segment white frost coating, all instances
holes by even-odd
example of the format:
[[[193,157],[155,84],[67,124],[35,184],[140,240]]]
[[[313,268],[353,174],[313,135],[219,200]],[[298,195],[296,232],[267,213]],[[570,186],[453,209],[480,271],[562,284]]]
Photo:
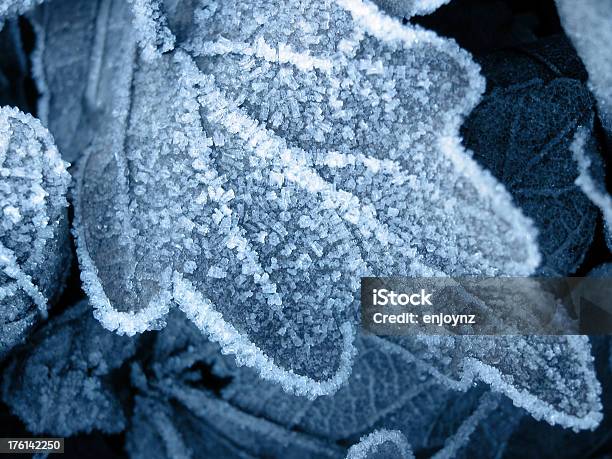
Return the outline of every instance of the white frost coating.
[[[47,315],[48,302],[61,288],[68,263],[68,237],[66,209],[66,193],[71,178],[65,168],[69,165],[62,161],[50,135],[38,120],[14,108],[2,107],[0,111],[0,327],[6,336],[0,333],[0,359],[21,337],[12,335],[10,331],[15,323],[22,323],[24,333],[35,321],[35,314],[31,315],[31,306],[35,306],[43,317]]]
[[[128,0],[132,7],[134,17],[133,21],[134,27],[139,36],[139,41],[143,51],[143,57],[149,60],[154,58],[160,54],[173,50],[175,45],[175,38],[168,27],[162,9],[161,0]]]
[[[423,337],[417,338],[429,348],[430,355],[422,355],[428,352],[422,348],[411,348],[411,343],[405,341],[400,345],[377,336],[372,338],[384,351],[400,355],[408,364],[421,366],[431,374],[454,390],[467,391],[478,380],[490,385],[492,391],[503,394],[510,398],[515,406],[523,408],[536,419],[575,430],[595,429],[603,418],[600,398],[602,390],[593,368],[594,359],[590,352],[589,338],[585,336],[542,337],[541,341],[549,340],[546,347],[537,348],[538,342],[530,343],[527,337],[516,336],[482,337]],[[520,375],[500,371],[498,367],[502,359],[509,359],[509,364],[518,367],[513,371],[520,372],[524,369],[533,373],[536,380],[526,389]],[[572,375],[564,375],[564,369],[555,369],[554,361],[550,363],[546,359],[564,358],[575,359],[571,367]],[[446,358],[450,362],[449,352],[462,358],[457,370],[450,371],[439,364]],[[579,415],[568,412],[577,408],[570,405],[577,397],[585,397],[579,404],[582,411]],[[549,392],[555,403],[544,400],[542,394],[538,394],[538,384]],[[492,346],[500,346],[501,356],[493,355]],[[487,358],[498,360],[496,364],[483,362]],[[529,361],[530,365],[525,365],[524,361]],[[499,340],[505,340],[501,346]]]
[[[364,275],[532,274],[539,262],[533,225],[514,207],[505,189],[482,171],[460,145],[458,131],[463,116],[477,104],[485,83],[471,57],[454,43],[381,14],[372,3],[357,1],[276,2],[269,0],[246,3],[227,0],[194,12],[194,33],[174,53],[149,61],[136,58],[132,74],[130,52],[117,77],[107,77],[110,65],[101,65],[98,86],[113,82],[114,105],[107,109],[110,120],[96,120],[112,132],[94,135],[93,145],[83,159],[78,181],[75,225],[84,286],[104,327],[131,334],[156,326],[173,302],[239,362],[257,368],[263,376],[296,393],[313,397],[335,391],[348,376],[354,351],[352,331],[357,323],[358,279]]]
[[[570,0],[556,0],[557,7],[561,21],[565,31],[570,38],[587,69],[589,76],[588,85],[596,96],[603,124],[610,136],[612,133],[612,48],[610,44],[612,40],[612,0],[582,0],[578,2]]]
[[[0,30],[2,27],[4,19],[10,16],[14,16],[25,13],[27,11],[42,3],[45,0],[0,0]]]
[[[586,146],[591,136],[589,129],[581,125],[577,130],[570,148],[573,154],[573,158],[577,162],[579,174],[574,182],[594,204],[599,207],[603,215],[606,230],[609,234],[612,230],[612,197],[607,193],[602,185],[598,185],[592,177],[590,171],[592,161],[586,152]]]
[[[277,382],[287,391],[313,399],[319,396],[336,392],[349,377],[355,353],[353,343],[355,336],[354,326],[348,321],[340,326],[344,339],[344,347],[341,359],[341,364],[337,372],[332,378],[322,381],[314,381],[310,378],[296,374],[290,370],[282,370],[278,365],[224,319],[222,314],[217,312],[213,304],[194,289],[190,282],[182,278],[179,273],[175,273],[174,280],[174,298],[188,318],[213,341],[220,344],[222,354],[235,354],[237,364],[255,368],[263,379]]]
[[[271,63],[290,64],[303,71],[314,70],[320,70],[326,72],[330,72],[333,66],[332,60],[313,57],[307,53],[294,52],[289,45],[283,44],[278,48],[274,48],[267,44],[263,37],[259,37],[254,44],[239,42],[233,42],[222,37],[218,40],[213,42],[205,42],[199,43],[197,48],[191,47],[189,48],[191,56],[206,56],[223,55],[229,53],[257,57]]]
[[[31,276],[24,272],[17,261],[14,253],[0,242],[0,268],[11,278],[15,280],[17,286],[23,290],[32,300],[40,312],[44,319],[47,317],[47,299],[33,282]],[[7,287],[1,286],[0,291],[3,298],[13,296],[11,295],[4,295],[4,291]],[[13,291],[12,285],[8,287]]]
[[[404,459],[414,459],[414,455],[410,446],[406,438],[402,432],[395,430],[380,429],[360,438],[359,442],[349,448],[346,459],[367,459],[370,454],[375,454],[381,445],[388,442],[393,443],[399,455],[393,457]]]
[[[374,0],[379,7],[390,14],[408,18],[417,15],[425,15],[433,12],[441,6],[450,2],[450,0]]]
[[[587,398],[587,405],[589,410],[585,415],[578,417],[559,410],[559,408],[537,397],[528,390],[519,389],[496,368],[476,359],[466,358],[463,364],[462,373],[462,379],[459,384],[467,387],[474,379],[478,379],[490,385],[492,390],[505,394],[513,401],[514,405],[527,410],[534,418],[546,420],[552,425],[559,425],[576,430],[595,429],[603,418],[601,400],[600,402],[601,387],[592,370],[586,366],[574,367],[575,371],[582,372],[580,380],[585,382],[587,386],[584,394]],[[568,336],[561,338],[567,340],[570,350],[577,359],[585,364],[592,363],[593,359],[589,351],[588,336]],[[551,375],[552,379],[558,376]],[[536,366],[536,361],[531,364]]]

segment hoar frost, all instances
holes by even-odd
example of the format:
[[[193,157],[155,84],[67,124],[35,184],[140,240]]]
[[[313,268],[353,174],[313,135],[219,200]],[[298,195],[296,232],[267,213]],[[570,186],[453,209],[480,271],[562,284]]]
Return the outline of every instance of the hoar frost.
[[[572,41],[584,63],[589,74],[589,86],[597,98],[602,122],[610,137],[612,135],[612,49],[609,45],[612,38],[612,0],[583,0],[579,2],[574,2],[567,0],[556,0],[558,12],[565,31]]]
[[[288,391],[312,397],[335,392],[349,376],[355,350],[359,278],[364,275],[531,275],[540,263],[533,225],[515,208],[508,193],[462,149],[457,131],[463,118],[477,103],[485,85],[471,57],[453,42],[388,17],[367,1],[342,0],[317,2],[233,1],[199,3],[189,12],[164,11],[159,2],[136,2],[136,32],[121,24],[128,12],[123,4],[103,2],[101,10],[107,21],[98,21],[92,54],[100,59],[90,73],[91,141],[80,166],[75,207],[75,225],[83,280],[98,319],[108,328],[128,335],[163,326],[167,312],[177,304],[195,324],[241,364],[257,368],[262,377],[279,383]],[[586,341],[517,339],[534,359],[532,372],[525,370],[515,340],[450,339],[386,344],[409,359],[425,360],[441,378],[465,389],[476,378],[487,382],[542,419],[578,428],[593,427],[599,420],[598,390]],[[551,365],[563,362],[572,372],[551,378]],[[562,387],[563,400],[552,396]]]
[[[386,457],[396,457],[404,459],[415,459],[412,451],[404,435],[400,431],[382,429],[373,432],[361,438],[359,443],[351,447],[348,452],[346,459],[373,459],[377,457],[383,458]]]
[[[70,263],[66,206],[66,194],[70,178],[49,133],[42,126],[39,121],[12,108],[2,107],[0,111],[0,311],[0,359],[22,339],[27,331],[35,324],[39,316],[46,317],[48,305],[62,287]]]

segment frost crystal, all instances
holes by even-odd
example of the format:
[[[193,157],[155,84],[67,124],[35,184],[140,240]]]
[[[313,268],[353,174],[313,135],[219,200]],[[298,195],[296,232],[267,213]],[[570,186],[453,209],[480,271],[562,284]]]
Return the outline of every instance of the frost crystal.
[[[22,14],[30,9],[43,2],[45,0],[0,0],[0,29],[2,29],[4,19],[10,16],[15,16],[19,14]]]
[[[167,25],[175,34],[177,51],[142,60],[131,28],[119,25],[126,8],[112,3],[108,13],[113,33],[96,32],[105,37],[91,53],[111,60],[97,68],[92,124],[96,131],[82,161],[75,205],[75,224],[84,285],[99,318],[106,328],[130,334],[159,326],[174,303],[240,363],[257,368],[262,376],[295,393],[314,396],[335,392],[348,378],[353,357],[360,275],[531,274],[540,262],[533,225],[514,207],[507,192],[461,148],[458,131],[462,116],[476,104],[485,84],[470,56],[450,41],[383,15],[370,2],[344,0],[337,2],[222,1],[195,9],[191,18],[168,16]],[[157,43],[158,28],[142,27],[137,37],[146,43]]]
[[[434,11],[441,6],[449,2],[451,0],[374,0],[374,2],[382,9],[390,14],[399,16],[408,17],[428,14]]]
[[[612,38],[612,0],[583,0],[578,4],[570,0],[556,0],[557,7],[562,24],[567,34],[573,42],[589,73],[589,85],[597,98],[603,124],[611,137],[612,135],[612,49],[609,45]]]
[[[515,405],[525,409],[535,418],[545,420],[551,424],[576,429],[595,429],[602,419],[601,386],[595,374],[588,337],[571,335],[562,337],[550,336],[445,337],[395,338],[382,344],[405,354],[406,358],[418,359],[429,363],[434,374],[457,390],[464,390],[477,380],[487,383],[493,391],[507,395]]]
[[[601,176],[601,168],[601,164],[592,166],[593,158],[597,158],[597,150],[591,131],[588,127],[584,126],[578,129],[575,135],[571,148],[574,159],[578,165],[579,175],[575,181],[576,185],[580,187],[586,196],[601,210],[603,217],[607,234],[608,245],[611,246],[612,236],[612,197],[606,192],[604,180],[598,180],[594,177]]]
[[[400,431],[394,430],[386,430],[382,429],[373,432],[361,438],[359,443],[351,447],[348,452],[346,459],[363,459],[388,458],[415,459],[412,451],[405,437]]]
[[[39,121],[12,108],[0,108],[0,328],[0,359],[22,339],[30,328],[37,322],[39,315],[46,317],[48,305],[61,290],[70,262],[66,208],[67,202],[65,197],[70,178],[66,170],[66,164],[61,160],[50,135],[41,125]]]

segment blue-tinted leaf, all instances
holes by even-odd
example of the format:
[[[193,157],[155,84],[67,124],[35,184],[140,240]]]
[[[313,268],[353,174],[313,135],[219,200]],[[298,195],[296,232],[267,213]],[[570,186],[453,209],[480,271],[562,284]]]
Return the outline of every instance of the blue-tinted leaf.
[[[102,65],[96,99],[95,135],[82,166],[75,210],[80,259],[86,288],[103,324],[128,334],[157,326],[173,303],[177,303],[199,327],[241,363],[258,368],[263,377],[280,382],[287,390],[315,396],[336,391],[350,373],[359,276],[363,274],[530,273],[539,260],[530,223],[511,205],[508,195],[461,150],[457,133],[460,116],[475,104],[483,83],[471,58],[454,44],[422,30],[409,27],[377,12],[371,3],[311,3],[310,26],[283,42],[280,37],[303,12],[296,4],[222,2],[208,12],[194,14],[190,34],[179,43],[183,50],[151,60],[142,59],[130,43],[131,31],[113,20],[114,34],[92,54],[115,57],[113,66]],[[237,28],[233,19],[241,15],[252,28]],[[119,17],[120,6],[112,5],[110,16]],[[334,17],[333,27],[316,18]],[[345,79],[353,85],[345,90],[337,84]],[[282,58],[274,58],[276,48],[283,49]],[[262,29],[256,22],[269,15]],[[317,284],[316,295],[308,290]]]
[[[484,419],[478,408],[481,391],[472,391],[458,398],[441,386],[417,364],[408,364],[401,355],[384,353],[373,343],[366,339],[358,342],[359,351],[353,372],[346,385],[332,396],[324,396],[312,401],[285,393],[279,386],[263,380],[252,369],[236,366],[232,359],[219,354],[217,345],[206,340],[193,325],[178,316],[175,312],[164,330],[160,332],[153,348],[152,358],[141,368],[134,371],[133,378],[143,397],[143,412],[135,418],[129,438],[129,449],[134,449],[144,456],[149,438],[156,438],[162,451],[197,450],[200,446],[181,426],[188,423],[192,432],[198,424],[200,429],[211,429],[211,418],[216,409],[209,415],[197,414],[204,411],[197,404],[223,406],[223,413],[216,415],[214,425],[220,425],[240,419],[248,420],[248,432],[257,431],[271,441],[257,448],[248,442],[241,443],[242,453],[279,457],[279,443],[284,443],[288,431],[301,433],[307,438],[318,439],[343,457],[344,451],[331,446],[339,443],[348,446],[373,429],[399,429],[417,450],[442,448],[448,436],[458,435],[456,445],[465,445],[470,436],[466,434],[466,426],[473,426]],[[225,443],[215,436],[205,448],[214,457],[225,448]],[[165,414],[153,417],[153,410]]]
[[[348,452],[346,459],[373,459],[378,458],[382,459],[391,457],[405,459],[414,459],[414,455],[405,437],[401,432],[385,430],[381,429],[373,432],[361,438],[359,443],[351,447]]]
[[[535,56],[530,58],[511,52],[503,52],[484,59],[483,67],[490,78],[488,94],[469,116],[462,128],[466,145],[474,151],[474,157],[494,174],[508,189],[521,209],[534,221],[539,230],[538,241],[543,258],[537,274],[548,276],[573,274],[580,265],[592,241],[596,224],[597,210],[574,182],[579,172],[572,158],[571,144],[578,126],[587,122],[594,112],[594,101],[585,85],[576,79],[564,77],[566,73],[575,76],[579,72],[567,64],[563,67],[541,65],[541,63],[560,59],[557,55],[566,55],[570,64],[575,58],[573,51],[561,40],[543,45],[534,45],[527,49]],[[515,81],[508,81],[506,68],[513,67]],[[494,65],[500,61],[505,61],[503,65]]]
[[[70,266],[66,194],[70,178],[49,133],[41,125],[39,121],[12,108],[2,107],[0,111],[0,238],[0,360],[6,355],[8,351],[25,337],[29,329],[39,320],[39,316],[45,317],[49,306],[62,288],[65,276]]]
[[[589,85],[597,99],[603,125],[612,141],[612,50],[609,45],[612,35],[612,3],[608,0],[584,0],[579,4],[566,0],[556,0],[557,7],[561,21],[565,31],[572,41],[589,72]]]
[[[112,374],[130,357],[135,353],[135,340],[114,334],[103,328],[92,316],[89,303],[83,301],[49,322],[33,335],[31,341],[11,359],[3,375],[2,390],[3,400],[24,423],[31,433],[67,436],[98,429],[107,432],[119,432],[125,428],[124,408],[118,394],[120,387],[113,383]]]

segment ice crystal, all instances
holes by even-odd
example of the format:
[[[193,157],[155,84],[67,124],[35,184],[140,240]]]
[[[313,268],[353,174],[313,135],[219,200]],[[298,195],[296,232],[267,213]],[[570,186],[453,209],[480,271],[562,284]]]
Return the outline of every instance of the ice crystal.
[[[2,28],[5,18],[22,14],[30,9],[43,2],[45,0],[0,0],[0,30]]]
[[[391,457],[405,459],[415,459],[412,451],[404,435],[399,431],[382,429],[373,432],[361,438],[359,443],[351,447],[348,452],[346,459],[362,459],[389,458]]]
[[[582,0],[579,5],[569,0],[556,0],[557,7],[561,21],[567,35],[571,38],[589,73],[589,84],[598,101],[602,123],[612,137],[612,50],[609,45],[612,35],[612,0]]]
[[[114,334],[105,329],[92,317],[90,305],[85,300],[48,323],[33,335],[31,341],[10,360],[2,382],[2,398],[25,424],[30,432],[66,436],[97,429],[107,432],[119,432],[125,428],[125,419],[117,388],[113,386],[109,375],[135,353],[135,340]]]
[[[191,22],[169,17],[166,23],[176,36],[177,51],[144,60],[134,43],[134,35],[146,43],[159,43],[149,25],[135,34],[115,19],[113,32],[91,54],[115,58],[112,65],[98,65],[94,120],[96,132],[81,166],[75,209],[78,246],[84,284],[100,320],[107,328],[130,334],[158,326],[175,302],[201,329],[241,363],[258,368],[263,377],[280,382],[288,390],[313,396],[334,392],[348,377],[352,360],[359,276],[368,274],[446,275],[451,274],[531,274],[540,261],[533,226],[512,204],[510,196],[461,149],[457,131],[463,115],[476,104],[484,83],[470,57],[453,43],[385,16],[372,4],[359,1],[292,3],[262,2],[221,2],[195,9]],[[121,5],[112,4],[108,13],[111,19],[127,15]],[[185,22],[190,34],[180,34],[175,25]]]
[[[428,14],[434,11],[442,5],[449,3],[450,0],[374,0],[374,2],[382,9],[390,14],[399,16],[408,17],[416,15],[421,15]]]
[[[48,305],[61,290],[70,261],[65,197],[69,182],[69,176],[50,135],[36,119],[13,108],[0,107],[0,204],[2,213],[0,219],[0,359],[24,337],[27,332],[37,321],[39,316],[46,316]]]
[[[575,181],[576,185],[580,187],[584,193],[602,212],[609,247],[612,247],[612,198],[605,189],[605,183],[603,180],[603,173],[601,161],[598,161],[598,155],[597,146],[591,133],[593,120],[588,124],[579,128],[575,135],[571,147],[574,159],[578,165],[579,175]]]

